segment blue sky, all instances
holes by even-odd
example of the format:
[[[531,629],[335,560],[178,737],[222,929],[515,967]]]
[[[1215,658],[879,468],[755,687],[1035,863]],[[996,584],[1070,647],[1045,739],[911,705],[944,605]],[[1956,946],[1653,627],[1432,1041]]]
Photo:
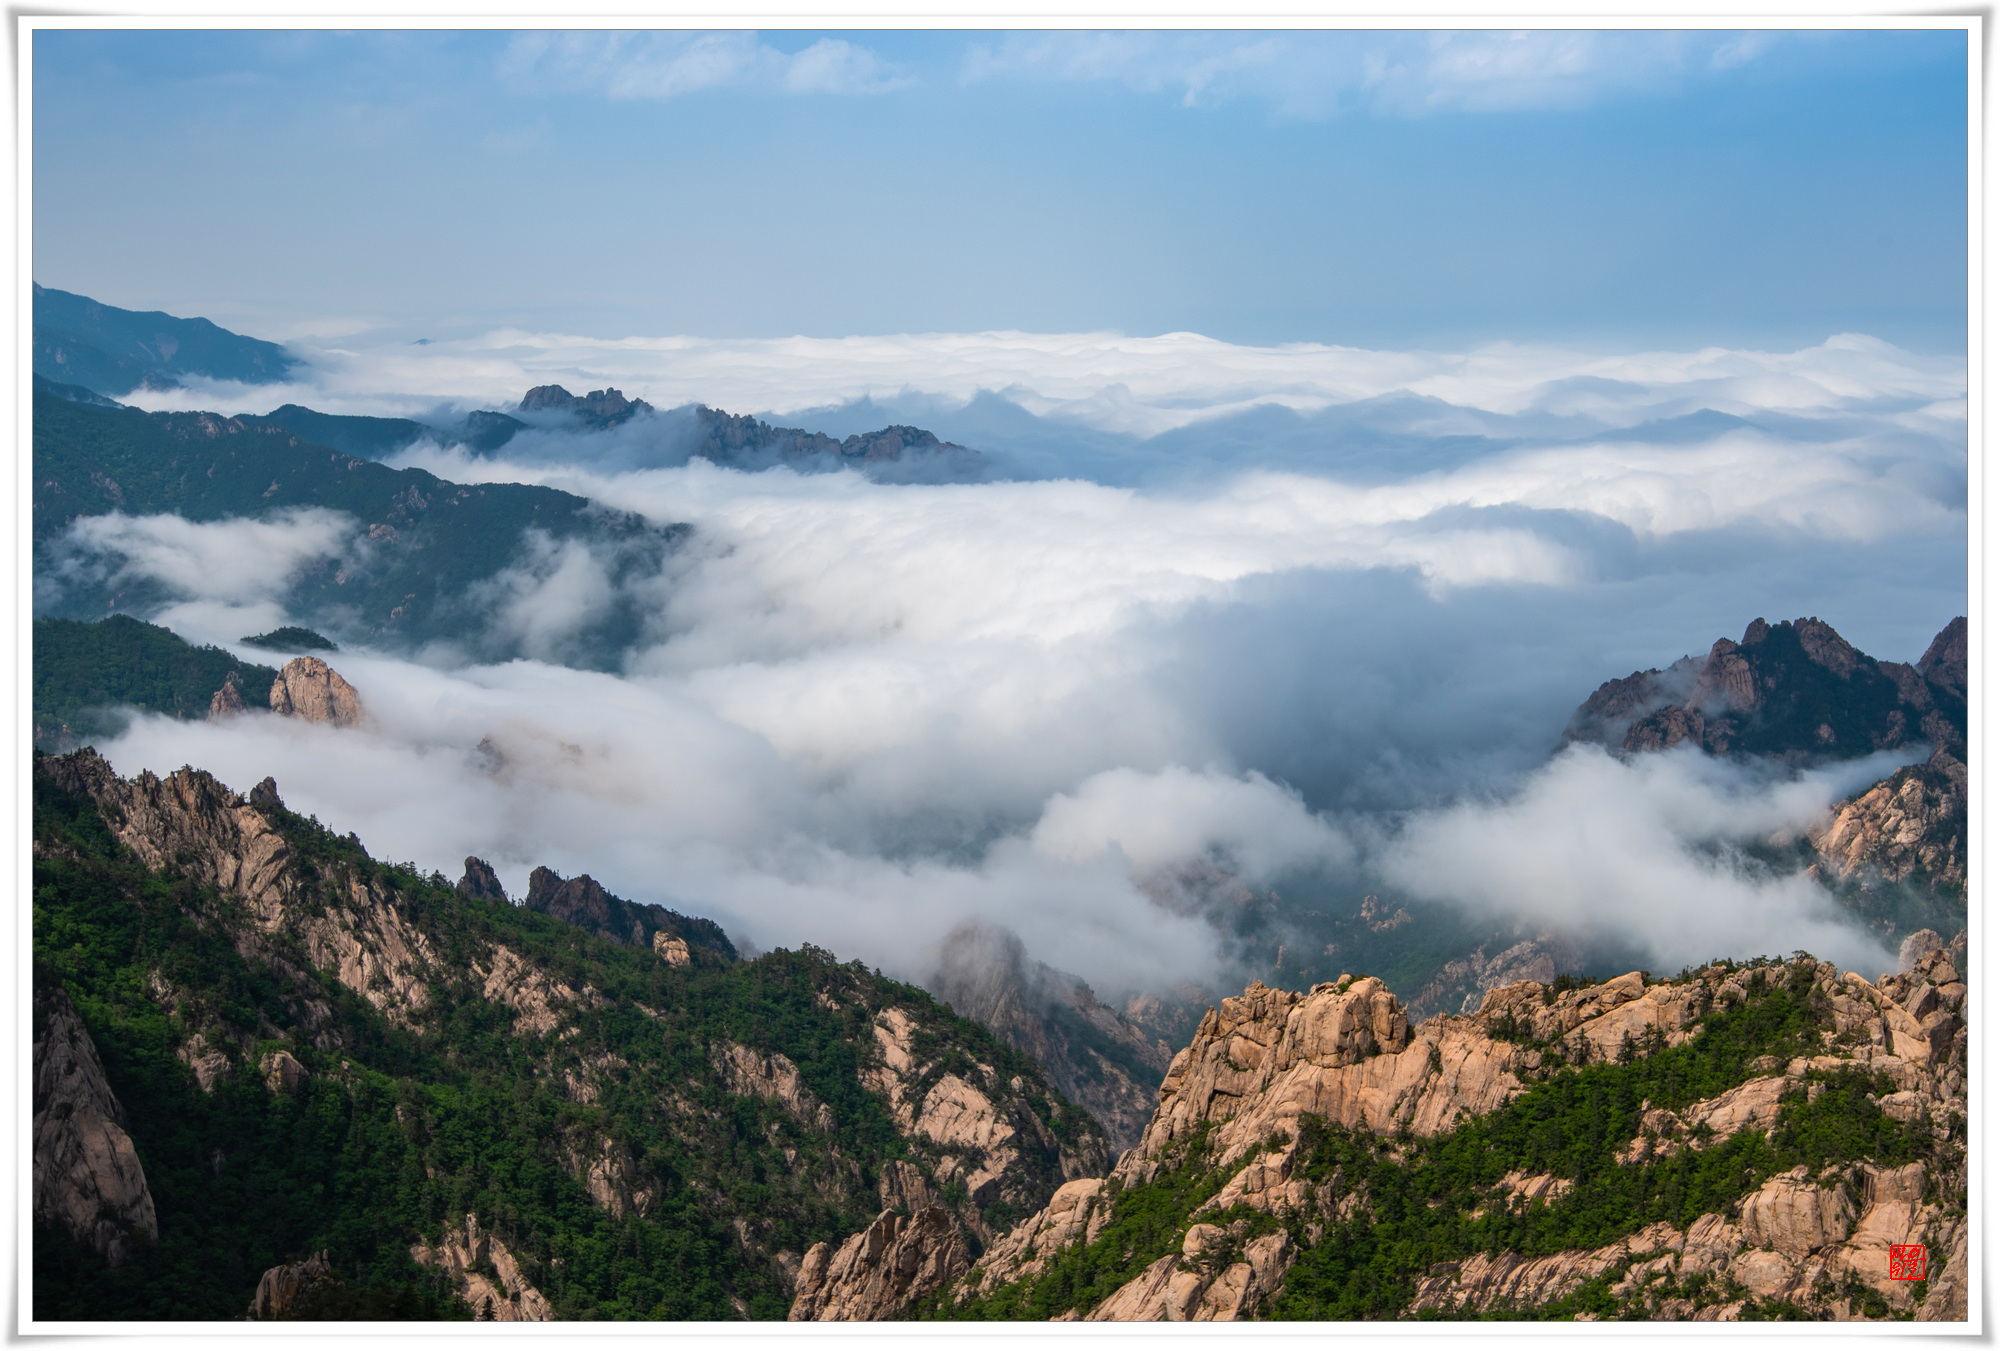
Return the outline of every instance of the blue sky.
[[[199,314],[275,338],[365,326],[445,337],[502,325],[604,336],[683,333],[736,337],[984,330],[1198,332],[1235,342],[1317,341],[1401,347],[1512,339],[1632,346],[1803,345],[1855,330],[1927,353],[1964,350],[1966,40],[1962,33],[1121,34],[819,33],[612,35],[42,31],[35,36],[35,279],[123,306]]]

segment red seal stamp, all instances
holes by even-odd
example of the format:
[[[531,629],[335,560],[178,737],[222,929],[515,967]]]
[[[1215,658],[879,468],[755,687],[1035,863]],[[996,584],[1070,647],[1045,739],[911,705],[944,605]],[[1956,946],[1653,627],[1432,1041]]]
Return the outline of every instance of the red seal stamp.
[[[1927,1252],[1924,1244],[1910,1245],[1891,1245],[1889,1251],[1890,1279],[1900,1281],[1918,1281],[1927,1279]]]

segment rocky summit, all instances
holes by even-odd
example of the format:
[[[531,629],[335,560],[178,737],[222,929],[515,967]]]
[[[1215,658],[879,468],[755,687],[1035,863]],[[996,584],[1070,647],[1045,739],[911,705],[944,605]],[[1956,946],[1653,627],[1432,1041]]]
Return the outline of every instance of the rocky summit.
[[[1299,993],[1254,985],[1213,1009],[1171,1067],[1144,1138],[1106,1177],[1072,1181],[936,1295],[910,1303],[920,1317],[1194,1321],[1432,1317],[1628,1318],[1701,1321],[1782,1318],[1963,1320],[1967,1285],[1965,985],[1952,950],[1928,934],[1905,971],[1870,980],[1809,959],[1715,964],[1661,981],[1640,972],[1572,989],[1526,980],[1491,990],[1473,1017],[1439,1016],[1411,1026],[1399,1001],[1373,978],[1346,978]],[[1931,1255],[1928,1281],[1895,1280],[1890,1247],[1919,1244]]]

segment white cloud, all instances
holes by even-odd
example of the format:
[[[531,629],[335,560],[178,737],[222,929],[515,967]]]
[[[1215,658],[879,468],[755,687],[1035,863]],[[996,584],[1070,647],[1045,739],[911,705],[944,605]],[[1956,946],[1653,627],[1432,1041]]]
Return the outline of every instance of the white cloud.
[[[310,385],[255,395],[357,413],[485,397],[496,403],[550,379],[580,391],[613,383],[666,407],[693,398],[735,410],[832,405],[869,391],[926,390],[939,410],[1001,387],[1035,437],[1060,447],[1039,479],[892,487],[851,474],[739,473],[674,459],[657,422],[606,434],[529,433],[494,459],[428,446],[404,457],[452,479],[543,482],[695,530],[656,574],[637,578],[577,545],[531,544],[483,598],[529,656],[557,660],[612,596],[642,605],[647,623],[620,676],[565,670],[536,659],[441,672],[352,649],[337,661],[377,717],[369,730],[337,733],[257,716],[225,729],[142,719],[112,753],[121,770],[204,764],[239,788],[274,772],[292,804],[359,832],[372,849],[454,873],[466,852],[491,857],[516,888],[534,863],[593,873],[618,892],[711,915],[763,946],[807,940],[916,976],[945,932],[969,917],[1017,930],[1036,955],[1116,988],[1217,974],[1219,939],[1200,916],[1221,892],[1296,870],[1392,867],[1407,886],[1475,908],[1615,926],[1663,954],[1808,948],[1858,964],[1872,960],[1804,882],[1761,879],[1728,862],[1745,833],[1797,828],[1841,786],[1824,775],[1787,785],[1682,762],[1545,761],[1568,713],[1600,680],[1701,649],[1756,615],[1821,614],[1878,657],[1909,660],[1963,602],[1965,367],[1848,336],[1789,354],[1733,350],[1607,354],[1501,344],[1454,353],[1234,346],[1197,336],[990,334],[746,342],[503,334],[423,348],[360,345],[317,353]],[[225,638],[267,627],[285,570],[345,539],[336,520],[194,526],[106,519],[70,539],[73,552],[177,587],[176,620]],[[1193,458],[1242,435],[1248,450],[1198,481],[1090,482],[1089,431],[1135,463]],[[1495,797],[1417,816],[1392,850],[1349,851],[1372,819],[1472,783]],[[1706,407],[1759,419],[1656,436],[1640,424]],[[1339,415],[1318,421],[1229,422],[1262,402]],[[1302,456],[1279,460],[1279,433],[1302,439]],[[1663,914],[1696,926],[1683,944]]]
[[[503,77],[532,91],[591,91],[615,99],[666,99],[708,90],[730,88],[796,94],[879,94],[906,86],[912,81],[870,49],[840,39],[824,38],[797,52],[785,52],[748,32],[602,32],[522,33],[511,40],[499,64]]]
[[[1140,93],[1175,93],[1184,107],[1210,107],[1246,97],[1266,102],[1280,116],[1315,120],[1358,111],[1394,116],[1416,116],[1445,111],[1493,112],[1590,107],[1614,99],[1672,90],[1685,80],[1747,64],[1773,45],[1774,37],[1723,32],[1547,29],[1543,30],[1204,32],[1020,32],[970,47],[961,69],[961,83],[1009,79],[1116,83]]]
[[[1728,348],[1612,353],[1497,342],[1457,352],[1376,350],[1306,343],[1259,347],[1226,343],[1188,332],[1162,335],[985,333],[760,339],[637,337],[611,340],[508,329],[419,347],[400,340],[298,348],[312,363],[298,381],[281,387],[210,384],[126,396],[142,408],[260,413],[289,400],[330,412],[425,414],[442,401],[509,406],[534,384],[561,383],[577,392],[612,384],[663,409],[698,402],[736,412],[794,413],[859,399],[917,392],[960,405],[983,390],[998,392],[1037,416],[1107,432],[1148,437],[1274,403],[1307,413],[1405,392],[1488,414],[1581,417],[1616,427],[1708,408],[1723,412],[1900,417],[1920,409],[1949,422],[1968,388],[1963,358],[1916,355],[1863,335],[1840,335],[1790,353]]]
[[[354,543],[359,523],[345,513],[318,508],[285,510],[263,519],[237,518],[197,523],[173,514],[130,516],[120,513],[78,518],[54,547],[54,578],[59,579],[93,571],[116,583],[144,580],[159,583],[179,597],[238,605],[272,601],[286,590],[302,566],[313,561],[338,557]]]
[[[1842,919],[1829,895],[1800,873],[1761,877],[1741,862],[1737,849],[1763,840],[1794,840],[1837,799],[1886,775],[1912,756],[1896,751],[1791,779],[1779,778],[1686,748],[1620,761],[1589,745],[1572,746],[1508,796],[1416,815],[1380,854],[1384,876],[1417,895],[1643,948],[1668,970],[1721,955],[1785,954],[1800,947],[1872,977],[1893,965],[1889,951]]]

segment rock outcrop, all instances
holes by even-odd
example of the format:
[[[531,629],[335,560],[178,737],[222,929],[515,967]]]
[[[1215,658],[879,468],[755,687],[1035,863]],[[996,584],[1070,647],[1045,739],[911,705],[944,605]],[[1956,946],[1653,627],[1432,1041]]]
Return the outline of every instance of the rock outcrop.
[[[685,948],[699,948],[731,962],[737,960],[737,951],[720,926],[709,920],[686,916],[661,905],[628,901],[610,893],[586,873],[567,880],[545,867],[537,867],[530,875],[526,907],[599,934],[620,943],[640,947],[655,947],[659,935],[681,940]],[[477,861],[468,859],[468,870]]]
[[[298,1263],[281,1265],[267,1269],[261,1277],[249,1310],[251,1319],[266,1319],[279,1318],[290,1312],[313,1284],[333,1273],[327,1251],[321,1251]]]
[[[1623,1167],[1779,1127],[1785,1103],[1811,1099],[1850,1070],[1889,1082],[1879,1110],[1938,1146],[1943,1165],[1840,1162],[1815,1175],[1802,1164],[1751,1187],[1729,1212],[1706,1215],[1684,1229],[1658,1222],[1606,1247],[1536,1256],[1487,1252],[1433,1266],[1418,1279],[1408,1314],[1466,1315],[1551,1304],[1602,1278],[1633,1317],[1735,1319],[1751,1301],[1778,1301],[1839,1319],[1915,1309],[1911,1286],[1889,1280],[1888,1246],[1924,1241],[1944,1268],[1923,1317],[1964,1317],[1963,1221],[1943,1198],[1964,1195],[1963,1153],[1946,1147],[1965,1121],[1964,989],[1948,948],[1930,933],[1912,940],[1907,969],[1875,984],[1825,963],[1738,967],[1722,962],[1672,982],[1650,982],[1639,972],[1575,989],[1521,981],[1490,989],[1474,1017],[1439,1016],[1411,1028],[1400,1004],[1377,980],[1343,978],[1302,994],[1253,985],[1212,1009],[1166,1075],[1153,1121],[1108,1177],[1075,1179],[985,1252],[947,1299],[980,1299],[1037,1279],[1065,1249],[1098,1242],[1125,1192],[1153,1181],[1200,1149],[1203,1168],[1225,1180],[1192,1208],[1178,1250],[1162,1254],[1102,1301],[1061,1315],[1105,1321],[1253,1318],[1280,1294],[1299,1245],[1366,1211],[1368,1196],[1340,1179],[1302,1171],[1302,1118],[1389,1138],[1437,1136],[1496,1109],[1557,1066],[1627,1061],[1688,1043],[1705,1015],[1766,997],[1779,981],[1817,1012],[1825,1053],[1751,1063],[1752,1077],[1674,1112],[1647,1106],[1637,1135],[1617,1156]],[[1572,1186],[1567,1177],[1513,1171],[1476,1202],[1480,1207],[1557,1205]],[[1279,1218],[1285,1228],[1250,1237],[1245,1210]]]
[[[1823,870],[1842,879],[1869,872],[1891,883],[1911,879],[1960,894],[1966,886],[1966,825],[1968,808],[1968,768],[1941,745],[1924,764],[1906,767],[1855,797],[1835,805],[1831,821],[1811,831],[1809,838],[1821,855]]]
[[[456,885],[458,891],[463,895],[503,903],[507,903],[506,893],[494,869],[484,860],[469,856],[464,860],[464,873]]]
[[[1122,1150],[1136,1144],[1155,1103],[1158,1084],[1173,1056],[1170,1046],[1098,1000],[1088,983],[1028,958],[1019,937],[999,928],[968,922],[957,926],[945,939],[936,969],[923,984],[960,1014],[983,1024],[1008,1044],[1034,1057],[1059,1089],[1103,1124],[1114,1148]]]
[[[226,674],[222,687],[213,695],[207,714],[207,722],[216,723],[246,711],[246,706],[241,694],[241,679],[239,673],[233,670]]]
[[[436,1245],[420,1244],[411,1246],[411,1258],[420,1264],[437,1267],[455,1276],[458,1296],[472,1309],[475,1319],[502,1322],[551,1322],[554,1314],[547,1299],[525,1279],[512,1252],[498,1237],[482,1229],[476,1215],[467,1214],[462,1224],[446,1230]]]
[[[948,1211],[932,1205],[907,1218],[885,1210],[868,1229],[847,1239],[836,1249],[823,1241],[807,1252],[799,1271],[789,1321],[878,1321],[896,1317],[917,1300],[939,1291],[967,1269],[968,1259],[958,1225]]]
[[[318,657],[301,656],[287,663],[272,683],[269,706],[277,713],[342,727],[360,725],[365,715],[355,688]]]
[[[1808,760],[1847,758],[1923,739],[1963,757],[1966,731],[1965,622],[1962,616],[1940,633],[1918,665],[1878,661],[1856,650],[1828,625],[1813,617],[1771,625],[1760,618],[1748,626],[1740,642],[1719,638],[1704,658],[1685,657],[1667,670],[1645,670],[1604,684],[1575,712],[1563,741],[1595,741],[1627,754],[1692,742],[1715,754],[1744,753]]]
[[[58,1226],[113,1267],[123,1265],[143,1244],[158,1241],[159,1228],[153,1200],[133,1143],[122,1125],[124,1113],[108,1084],[96,1047],[65,990],[57,986],[36,991],[35,1005],[37,1028],[33,1046],[34,1096],[31,1129],[33,1157],[33,1213],[36,1220]]]

